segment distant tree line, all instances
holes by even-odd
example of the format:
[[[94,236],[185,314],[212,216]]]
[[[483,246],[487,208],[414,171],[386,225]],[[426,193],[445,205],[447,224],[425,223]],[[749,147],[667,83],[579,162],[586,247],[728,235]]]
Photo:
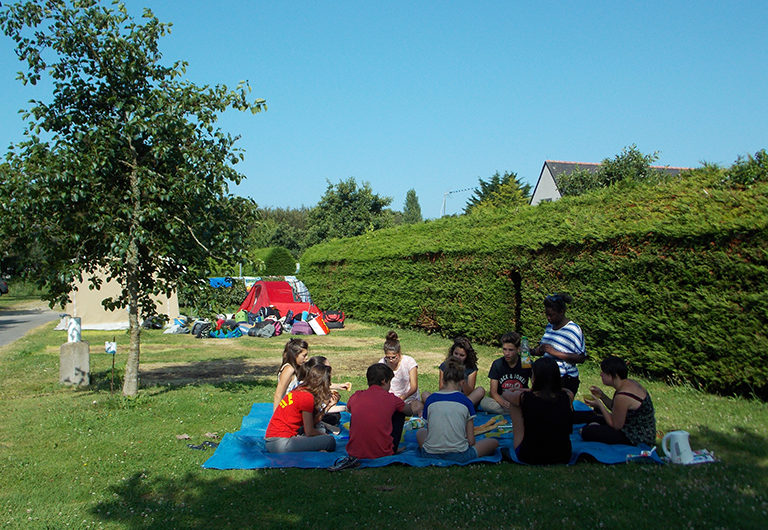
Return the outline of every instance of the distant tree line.
[[[277,247],[287,249],[297,260],[308,247],[333,239],[356,236],[389,227],[423,222],[420,204],[414,188],[407,191],[402,212],[392,209],[392,198],[375,193],[368,182],[358,183],[354,176],[334,183],[328,182],[326,190],[315,207],[277,208],[259,207],[254,203],[249,206],[247,237],[249,248],[240,259],[250,275],[264,269],[253,249]],[[658,153],[644,154],[634,145],[630,145],[615,157],[603,159],[598,171],[577,170],[558,178],[558,184],[563,195],[578,195],[622,182],[644,181],[666,178],[651,166],[658,158]],[[531,185],[522,181],[513,171],[496,172],[488,178],[478,177],[478,183],[466,204],[462,215],[473,215],[483,212],[518,209],[530,205]],[[223,268],[231,270],[232,263],[223,263]]]

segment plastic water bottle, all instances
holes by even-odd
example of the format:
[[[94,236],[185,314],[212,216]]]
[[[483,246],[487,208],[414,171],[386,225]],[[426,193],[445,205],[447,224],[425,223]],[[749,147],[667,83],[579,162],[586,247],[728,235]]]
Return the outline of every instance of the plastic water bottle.
[[[527,337],[523,336],[521,342],[521,351],[520,349],[521,364],[522,368],[531,368],[531,361],[530,350]]]

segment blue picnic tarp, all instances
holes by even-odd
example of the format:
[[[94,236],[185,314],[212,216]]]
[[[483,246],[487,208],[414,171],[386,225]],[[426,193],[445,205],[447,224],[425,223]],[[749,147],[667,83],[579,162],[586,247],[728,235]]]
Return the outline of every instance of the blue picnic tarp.
[[[265,451],[264,437],[272,411],[272,403],[255,403],[248,415],[244,417],[239,431],[225,434],[214,454],[203,464],[203,468],[220,469],[304,468],[326,468],[332,465],[337,459],[346,455],[345,449],[349,433],[345,428],[336,438],[336,450],[332,452],[303,452],[274,454]],[[495,454],[460,464],[446,460],[428,459],[419,457],[415,431],[406,431],[402,446],[405,450],[395,455],[376,459],[361,459],[361,467],[380,467],[393,464],[403,464],[415,467],[463,465],[482,462],[497,463],[502,462],[502,450],[505,458],[517,461],[512,445],[513,437],[511,432],[492,431],[486,435],[498,438],[500,445]],[[570,465],[584,458],[608,464],[616,464],[636,460],[664,463],[652,448],[644,446],[614,445],[583,441],[578,432],[580,425],[575,425],[571,439],[573,450]],[[480,412],[475,419],[475,425],[482,425],[494,416]],[[590,410],[585,404],[577,401],[573,404],[576,410]],[[349,422],[350,416],[344,411],[341,424]],[[644,451],[651,451],[650,456],[645,456]]]

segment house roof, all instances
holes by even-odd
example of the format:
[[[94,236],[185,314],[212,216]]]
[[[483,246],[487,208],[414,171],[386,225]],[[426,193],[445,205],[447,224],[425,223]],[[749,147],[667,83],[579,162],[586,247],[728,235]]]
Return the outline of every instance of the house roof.
[[[548,160],[544,163],[549,167],[550,171],[557,184],[557,178],[559,175],[572,172],[577,169],[584,169],[591,172],[597,172],[601,164],[597,163],[571,162]],[[684,170],[690,169],[692,168],[665,166],[650,166],[650,167],[668,175],[673,176],[678,174]]]
[[[579,169],[587,170],[592,173],[596,173],[602,164],[598,163],[571,162],[567,161],[545,160],[542,169],[531,196],[530,203],[534,204],[539,188],[542,183],[542,178],[547,168],[555,188],[555,195],[548,197],[538,197],[537,203],[543,200],[555,200],[560,197],[558,179],[560,175],[567,174]],[[691,168],[667,166],[649,166],[652,168],[670,176],[675,176],[683,171]]]

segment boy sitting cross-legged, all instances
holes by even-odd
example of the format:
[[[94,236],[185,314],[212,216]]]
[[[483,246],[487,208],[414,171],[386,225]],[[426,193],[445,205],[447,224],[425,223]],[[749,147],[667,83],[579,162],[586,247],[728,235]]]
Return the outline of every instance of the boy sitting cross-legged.
[[[474,434],[474,422],[475,410],[473,404],[461,390],[461,383],[464,379],[464,366],[454,359],[450,359],[446,362],[443,378],[444,384],[443,389],[429,396],[424,405],[423,417],[427,422],[427,428],[417,431],[421,457],[444,459],[459,462],[465,462],[476,458],[493,454],[498,446],[498,440],[488,438],[476,441]]]
[[[328,469],[334,471],[359,466],[358,458],[369,459],[392,455],[397,451],[404,425],[405,417],[420,414],[422,407],[420,401],[406,402],[389,392],[390,383],[395,374],[390,367],[382,363],[376,363],[369,367],[366,374],[369,389],[355,392],[348,400],[347,409],[351,415],[349,440],[346,447],[348,456],[341,459]]]

